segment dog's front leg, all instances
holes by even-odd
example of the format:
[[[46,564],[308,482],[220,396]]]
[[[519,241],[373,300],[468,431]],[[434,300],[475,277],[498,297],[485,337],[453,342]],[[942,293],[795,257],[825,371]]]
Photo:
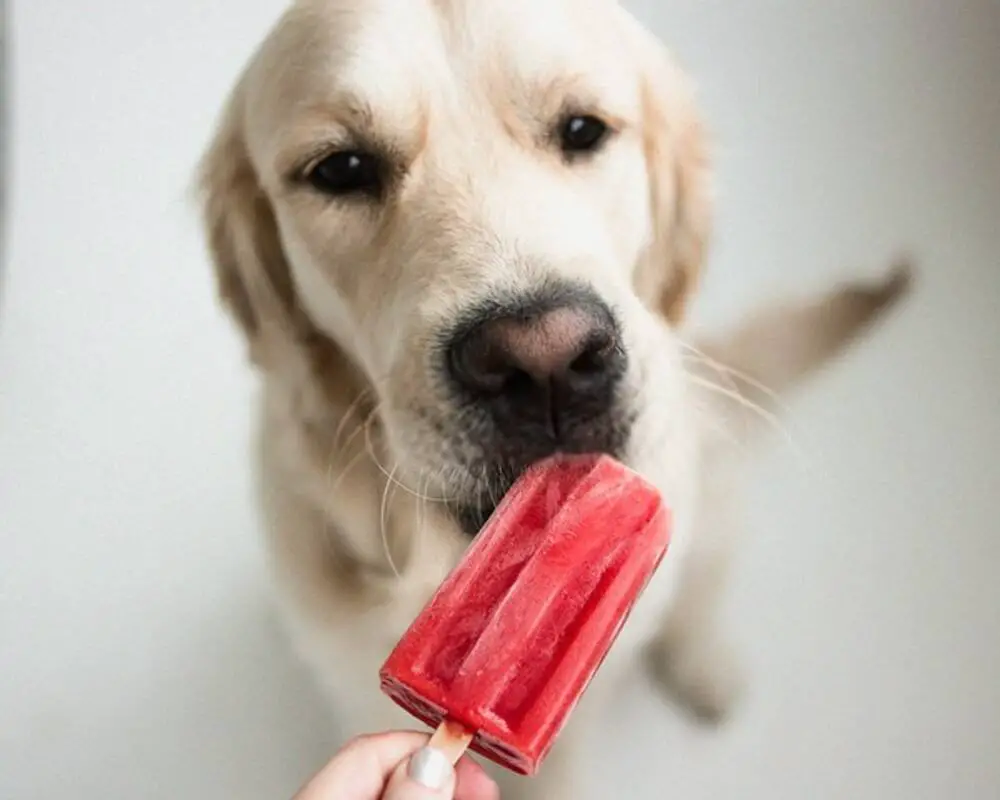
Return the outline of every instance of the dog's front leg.
[[[720,620],[728,570],[742,521],[737,497],[742,447],[773,423],[778,408],[777,393],[791,391],[841,353],[904,296],[912,283],[911,269],[905,262],[874,282],[850,282],[813,300],[763,310],[722,340],[706,342],[693,349],[699,357],[696,367],[709,429],[705,432],[692,543],[680,570],[674,598],[660,631],[647,649],[655,676],[675,700],[702,720],[715,722],[727,715],[743,686],[742,672]]]
[[[701,721],[713,723],[721,721],[730,711],[743,689],[743,676],[739,661],[721,622],[721,609],[730,558],[730,542],[725,542],[716,547],[695,546],[680,574],[674,602],[659,631],[648,645],[647,653],[654,678],[673,700]]]

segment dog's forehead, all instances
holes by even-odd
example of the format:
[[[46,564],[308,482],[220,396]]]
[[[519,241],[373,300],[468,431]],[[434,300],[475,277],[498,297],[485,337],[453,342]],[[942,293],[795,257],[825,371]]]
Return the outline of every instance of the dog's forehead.
[[[371,107],[411,118],[420,102],[467,102],[461,90],[515,91],[519,85],[558,79],[568,74],[587,75],[607,87],[627,83],[630,73],[619,48],[614,47],[615,28],[609,15],[618,12],[614,0],[302,0],[295,6],[269,40],[256,64],[254,92],[261,118],[284,120],[303,106],[325,104],[334,93],[361,98]]]

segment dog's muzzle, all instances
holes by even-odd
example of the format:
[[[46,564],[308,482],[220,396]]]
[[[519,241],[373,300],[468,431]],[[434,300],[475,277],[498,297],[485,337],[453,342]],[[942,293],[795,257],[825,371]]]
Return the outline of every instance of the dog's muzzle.
[[[446,339],[443,368],[463,421],[464,433],[482,452],[483,484],[477,496],[462,503],[457,514],[467,532],[474,533],[482,526],[503,493],[529,464],[555,453],[601,452],[617,456],[627,441],[630,422],[622,406],[621,390],[628,363],[618,324],[610,308],[590,288],[560,283],[533,294],[491,300],[469,311],[465,320]]]

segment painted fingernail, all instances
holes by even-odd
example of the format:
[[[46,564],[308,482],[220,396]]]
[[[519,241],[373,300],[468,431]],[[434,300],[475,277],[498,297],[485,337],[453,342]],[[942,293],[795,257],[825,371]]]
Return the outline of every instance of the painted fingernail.
[[[424,747],[412,755],[407,770],[408,777],[417,783],[432,790],[440,790],[447,786],[453,775],[453,767],[447,757],[439,750],[429,747]]]

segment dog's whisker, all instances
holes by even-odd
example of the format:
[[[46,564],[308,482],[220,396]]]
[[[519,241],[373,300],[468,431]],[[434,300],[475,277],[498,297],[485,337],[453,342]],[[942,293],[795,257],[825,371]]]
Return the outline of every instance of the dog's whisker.
[[[733,394],[726,394],[727,397],[739,397],[738,404],[752,403],[744,396],[732,376],[714,366],[707,357],[695,348],[681,341],[682,346],[687,347],[690,352],[681,354],[682,363],[685,375],[690,378],[693,385],[698,385],[698,381],[705,381],[717,385],[698,368],[705,367],[711,370],[722,380],[726,382],[728,389]],[[748,432],[749,420],[741,415],[739,419],[742,424],[742,433],[744,437]],[[712,427],[718,433],[729,428],[723,421]],[[703,419],[714,419],[717,415],[711,414],[710,407],[705,407]],[[732,431],[729,438],[732,443],[742,446],[739,437]],[[687,368],[687,364],[695,364],[694,370]]]
[[[353,464],[354,458],[350,460],[337,478],[333,479],[333,471],[338,451],[338,443],[340,436],[353,413],[354,405],[353,403],[343,415],[332,437],[326,460],[327,464],[325,482],[333,487],[330,491],[331,496],[339,485],[344,474]],[[345,450],[357,435],[360,426],[358,426],[345,444]],[[365,392],[359,394],[359,399]]]
[[[731,400],[747,410],[757,415],[775,431],[779,433],[798,459],[804,463],[810,463],[808,458],[788,429],[781,422],[777,415],[750,400],[739,393],[699,376],[688,373],[688,379],[696,385]]]
[[[788,433],[776,415],[746,397],[738,391],[716,383],[708,379],[689,372],[687,378],[695,385],[731,400],[743,408],[755,414],[774,428],[777,432]]]
[[[331,458],[339,451],[344,451],[349,449],[355,440],[361,433],[365,433],[367,428],[372,424],[382,404],[376,404],[355,427],[354,431],[347,438],[340,447],[331,447]],[[342,419],[339,429],[344,429],[344,423]]]
[[[444,471],[439,468],[436,472],[422,471],[419,485],[421,497],[417,499],[416,529],[414,535],[413,543],[411,547],[411,559],[415,559],[421,547],[425,545],[427,537],[430,533],[429,508],[430,502],[425,499],[428,495],[428,490],[432,482],[440,481]]]
[[[346,429],[346,424],[353,412],[350,408],[342,418],[335,434],[331,441],[331,445],[327,459],[328,463],[327,472],[327,483],[331,483],[332,470],[337,461],[337,457],[343,452],[348,451],[355,440],[362,432],[364,427],[379,409],[377,404],[354,428],[353,432],[347,437],[342,446],[338,446],[338,441],[341,435]],[[337,479],[332,482],[332,487],[337,487],[344,474],[358,459],[365,452],[361,450],[351,457],[345,465]],[[351,406],[356,410],[357,401]]]
[[[389,540],[388,529],[388,508],[390,497],[390,493],[394,487],[391,481],[387,481],[383,489],[382,499],[380,513],[380,531],[382,544],[385,556],[390,567],[396,577],[398,578],[402,577],[393,557],[391,545]],[[397,465],[393,471],[399,466]]]
[[[331,450],[337,451],[340,438],[350,420],[363,402],[371,395],[371,390],[367,388],[361,391],[344,413],[332,437]]]
[[[693,346],[682,340],[679,340],[681,346],[689,352],[680,354],[682,361],[699,365],[703,365],[714,372],[720,379],[724,380],[731,389],[742,394],[731,373],[726,370],[720,363],[714,361],[708,356]]]
[[[788,406],[779,393],[759,380],[740,370],[718,361],[690,343],[679,339],[681,345],[702,362],[722,376],[729,376],[727,379],[734,389],[738,389],[732,379],[734,378],[759,391],[766,396],[781,409],[787,410]]]
[[[413,564],[419,553],[424,541],[425,532],[425,528],[427,521],[427,502],[420,498],[416,499],[415,528],[410,548],[409,562]],[[425,487],[428,481],[427,476],[423,475],[418,483],[418,487],[422,495],[425,491]]]
[[[695,400],[692,404],[699,424],[726,443],[742,450],[746,444],[745,440],[740,438],[713,410],[708,404],[699,402]]]
[[[690,343],[680,340],[681,345],[690,352],[686,355],[681,355],[683,359],[706,365],[724,378],[731,389],[726,389],[706,378],[693,374],[688,370],[684,371],[692,382],[731,399],[739,405],[756,414],[761,418],[774,430],[780,434],[801,465],[808,466],[812,463],[787,426],[782,423],[780,416],[746,397],[740,390],[734,378],[766,395],[780,410],[788,410],[788,406],[778,393],[769,387],[745,373],[719,362]],[[733,433],[727,437],[732,444],[742,449],[742,445]],[[716,433],[723,434],[726,425],[712,426]],[[744,433],[749,420],[744,419]],[[713,416],[706,413],[705,418]]]
[[[367,452],[373,463],[387,481],[397,485],[400,489],[417,498],[428,502],[432,502],[441,504],[449,502],[448,497],[435,497],[423,494],[409,486],[405,483],[395,476],[396,468],[391,472],[384,467],[376,452],[370,436],[370,424],[365,426],[365,443]]]
[[[329,496],[334,496],[337,490],[350,471],[365,454],[363,447],[346,462],[335,479],[332,477],[334,466],[337,460],[338,450],[332,450],[329,457],[326,478]],[[340,450],[348,450],[353,442],[363,430],[366,423],[377,412],[378,406],[376,406],[359,425],[357,425]]]
[[[352,456],[341,469],[336,478],[333,482],[328,481],[328,493],[331,499],[335,497],[343,482],[351,471],[366,454],[364,450],[360,450]]]

